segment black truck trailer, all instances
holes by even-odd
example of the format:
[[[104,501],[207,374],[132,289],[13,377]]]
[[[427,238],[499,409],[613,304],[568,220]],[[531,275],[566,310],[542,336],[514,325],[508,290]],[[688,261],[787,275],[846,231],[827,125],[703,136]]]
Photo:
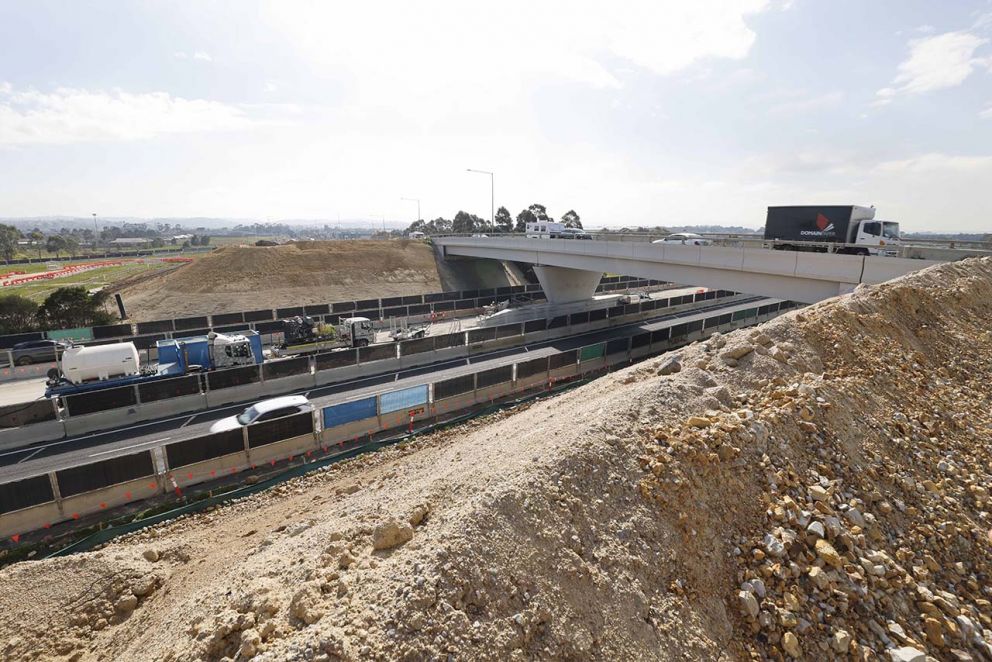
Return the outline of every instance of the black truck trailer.
[[[819,252],[834,252],[861,255],[896,255],[899,238],[899,223],[874,220],[875,208],[855,205],[833,205],[811,206],[782,206],[768,207],[764,235],[764,240],[775,240],[774,249]],[[829,244],[840,244],[834,248]]]

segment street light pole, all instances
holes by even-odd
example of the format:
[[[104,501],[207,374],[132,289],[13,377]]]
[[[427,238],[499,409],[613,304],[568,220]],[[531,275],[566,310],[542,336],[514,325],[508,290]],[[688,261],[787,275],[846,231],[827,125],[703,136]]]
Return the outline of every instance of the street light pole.
[[[98,246],[98,236],[97,215],[96,213],[92,213],[94,224],[94,251]]]
[[[480,170],[468,168],[467,171],[476,173],[485,174],[489,174],[491,181],[491,228],[495,230],[494,215],[494,173],[490,171]]]

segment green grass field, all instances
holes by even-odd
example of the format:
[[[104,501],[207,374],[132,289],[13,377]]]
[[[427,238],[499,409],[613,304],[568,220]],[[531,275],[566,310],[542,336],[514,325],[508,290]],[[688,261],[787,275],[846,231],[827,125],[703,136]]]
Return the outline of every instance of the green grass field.
[[[131,262],[116,266],[104,267],[49,280],[41,280],[0,289],[0,297],[17,294],[31,299],[40,303],[52,292],[62,287],[81,286],[91,289],[107,286],[126,278],[141,274],[167,269],[176,265],[149,258],[146,262]],[[46,270],[43,265],[19,265],[16,270],[32,273]]]

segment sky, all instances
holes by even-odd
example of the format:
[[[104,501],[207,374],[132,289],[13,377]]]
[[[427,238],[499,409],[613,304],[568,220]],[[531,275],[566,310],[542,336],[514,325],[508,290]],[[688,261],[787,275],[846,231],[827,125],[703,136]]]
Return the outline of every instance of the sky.
[[[57,215],[102,216],[415,221],[418,198],[423,218],[452,217],[459,209],[489,217],[490,177],[466,169],[492,171],[496,204],[516,213],[532,203],[543,203],[554,218],[574,208],[587,227],[716,224],[760,227],[769,204],[875,204],[878,218],[901,221],[904,231],[992,231],[992,0],[726,0],[591,2],[585,0],[380,2],[209,0],[168,1],[0,0],[0,217]]]

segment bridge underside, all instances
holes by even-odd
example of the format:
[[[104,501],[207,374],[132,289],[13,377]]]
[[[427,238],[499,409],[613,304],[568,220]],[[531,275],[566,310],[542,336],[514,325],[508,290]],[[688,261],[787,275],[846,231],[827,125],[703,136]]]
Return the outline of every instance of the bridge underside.
[[[860,283],[878,283],[932,265],[932,261],[883,257],[809,253],[711,246],[701,247],[602,241],[574,241],[447,237],[438,239],[446,256],[509,260],[533,264],[550,301],[569,302],[591,297],[594,290],[589,288],[604,272],[621,274],[687,285],[728,290],[807,303],[812,303],[852,291]]]

